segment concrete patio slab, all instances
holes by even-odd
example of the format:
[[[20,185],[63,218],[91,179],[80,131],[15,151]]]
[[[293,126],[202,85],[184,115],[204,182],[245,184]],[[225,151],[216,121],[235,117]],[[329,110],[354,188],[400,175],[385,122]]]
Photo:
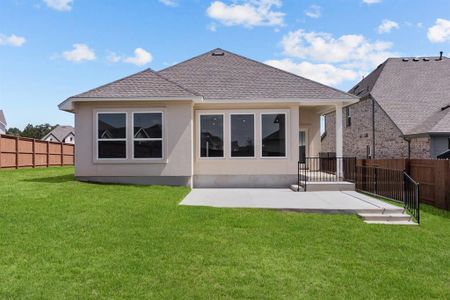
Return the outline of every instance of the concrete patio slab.
[[[182,201],[179,205],[220,207],[235,208],[259,208],[316,212],[335,213],[378,213],[388,210],[394,212],[402,212],[403,209],[360,193],[352,191],[332,191],[310,192],[294,192],[289,189],[259,189],[255,188],[239,189],[220,189],[213,188],[209,189],[193,189]]]

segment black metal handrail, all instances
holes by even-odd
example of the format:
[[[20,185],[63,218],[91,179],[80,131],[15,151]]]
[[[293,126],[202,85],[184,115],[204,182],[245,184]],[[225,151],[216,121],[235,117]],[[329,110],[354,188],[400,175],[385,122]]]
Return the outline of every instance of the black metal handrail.
[[[356,157],[307,157],[303,160],[298,162],[298,189],[299,191],[301,186],[306,192],[307,182],[336,182],[347,181],[354,182],[356,175],[355,171],[356,165]]]
[[[393,169],[381,168],[374,166],[356,166],[356,158],[352,157],[307,157],[298,162],[297,192],[302,188],[307,191],[307,182],[339,182],[343,181],[354,182],[357,190],[377,196],[380,196],[403,204],[405,210],[419,223],[420,219],[419,194],[419,184],[408,175],[406,171]]]
[[[395,202],[402,203],[405,210],[419,223],[420,219],[419,194],[419,184],[412,179],[404,170],[400,170],[381,168],[373,166],[356,166],[356,190],[383,197]]]

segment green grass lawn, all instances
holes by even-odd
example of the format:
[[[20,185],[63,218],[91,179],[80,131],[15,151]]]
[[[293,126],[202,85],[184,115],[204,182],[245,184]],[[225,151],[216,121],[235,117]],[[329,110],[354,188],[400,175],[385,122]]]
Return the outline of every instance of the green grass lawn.
[[[0,170],[0,298],[74,298],[78,299],[159,298],[247,298],[254,299],[277,298],[402,298],[407,299],[450,298],[450,213],[423,206],[420,226],[367,225],[354,215],[325,215],[250,209],[226,209],[177,206],[182,198],[190,191],[186,188],[107,185],[81,183],[74,180],[72,168],[48,168],[50,169]]]

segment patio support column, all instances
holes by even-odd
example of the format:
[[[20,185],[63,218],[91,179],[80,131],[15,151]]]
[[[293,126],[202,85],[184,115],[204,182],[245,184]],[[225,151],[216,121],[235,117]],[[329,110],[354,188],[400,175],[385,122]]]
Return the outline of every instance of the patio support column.
[[[336,124],[335,129],[336,127],[336,157],[338,158],[342,158],[343,156],[343,118],[342,110],[343,112],[343,107],[341,103],[337,103],[339,104],[336,104]],[[342,164],[340,160],[336,158],[336,174],[338,178],[342,178],[343,176]]]

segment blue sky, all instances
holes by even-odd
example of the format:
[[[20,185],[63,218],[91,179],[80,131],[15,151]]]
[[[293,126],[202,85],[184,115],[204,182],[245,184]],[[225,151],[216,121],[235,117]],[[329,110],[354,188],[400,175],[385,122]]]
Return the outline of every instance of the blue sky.
[[[58,111],[57,104],[70,96],[149,67],[158,70],[215,48],[220,47],[342,89],[347,90],[388,56],[436,56],[442,50],[447,57],[450,52],[450,0],[335,0],[331,1],[283,0],[243,0],[239,1],[179,0],[1,0],[0,5],[0,109],[4,110],[9,127],[22,127],[29,123],[73,124],[73,115]]]

